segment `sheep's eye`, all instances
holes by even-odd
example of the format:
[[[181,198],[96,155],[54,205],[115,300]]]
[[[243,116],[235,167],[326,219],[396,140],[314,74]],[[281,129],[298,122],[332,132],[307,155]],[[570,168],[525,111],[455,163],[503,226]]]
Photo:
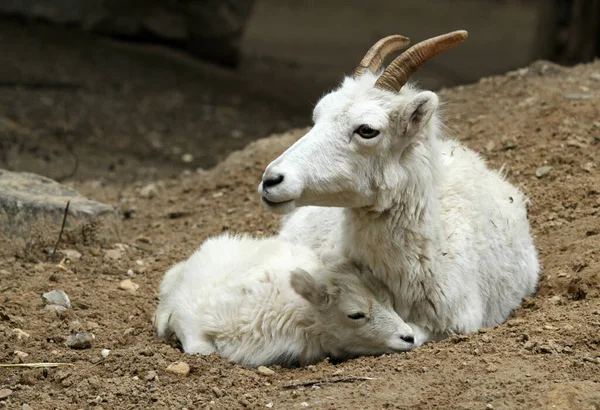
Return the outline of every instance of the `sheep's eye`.
[[[358,312],[356,313],[350,314],[347,316],[351,319],[356,320],[362,319],[366,317],[365,314],[364,314],[360,312]]]
[[[364,124],[359,127],[359,128],[355,130],[355,133],[359,134],[362,138],[369,139],[376,137],[379,133],[379,131],[374,129],[369,126],[365,124]]]

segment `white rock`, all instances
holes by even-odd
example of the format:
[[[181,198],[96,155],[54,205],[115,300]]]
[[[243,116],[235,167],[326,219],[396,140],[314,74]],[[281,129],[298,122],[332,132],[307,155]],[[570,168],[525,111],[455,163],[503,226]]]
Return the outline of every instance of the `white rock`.
[[[166,371],[175,374],[184,376],[188,376],[190,372],[190,367],[187,363],[183,362],[177,362],[170,364],[166,369]]]
[[[27,339],[31,336],[29,334],[18,328],[14,328],[13,330],[12,328],[13,333],[16,335],[19,340],[23,339]]]
[[[61,306],[65,308],[70,308],[71,306],[70,300],[68,296],[65,291],[59,290],[52,290],[52,291],[45,293],[41,295],[43,301],[45,305],[54,305]]]
[[[257,369],[257,372],[262,375],[267,376],[272,376],[276,373],[275,372],[267,367],[263,366],[259,366]]]
[[[119,260],[122,256],[122,252],[119,250],[116,249],[106,250],[104,257],[105,260]]]
[[[156,184],[152,183],[145,186],[140,189],[139,194],[142,198],[150,199],[153,198],[158,195],[158,188]]]
[[[121,289],[131,293],[134,293],[139,289],[139,285],[133,282],[129,279],[127,279],[120,282],[119,287]]]
[[[103,358],[107,358],[109,356],[110,352],[110,350],[105,348],[106,349],[102,349],[101,354],[101,355]]]
[[[75,250],[59,250],[61,251],[57,251],[60,253],[70,260],[72,261],[79,260],[80,260],[82,256],[81,253]]]

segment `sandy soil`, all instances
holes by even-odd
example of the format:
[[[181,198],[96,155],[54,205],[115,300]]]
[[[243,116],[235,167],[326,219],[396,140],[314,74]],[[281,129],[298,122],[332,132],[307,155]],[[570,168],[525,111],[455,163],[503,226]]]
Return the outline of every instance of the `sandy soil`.
[[[64,242],[60,249],[75,249],[83,256],[79,259],[49,262],[42,248],[22,259],[0,259],[0,363],[62,362],[71,366],[51,369],[0,368],[0,383],[13,393],[0,401],[8,409],[27,403],[35,409],[231,408],[334,408],[338,409],[427,408],[512,409],[519,408],[600,409],[600,148],[600,62],[568,69],[539,65],[504,76],[484,79],[477,84],[441,91],[449,136],[460,139],[485,156],[494,169],[506,164],[509,180],[520,185],[533,201],[530,218],[544,269],[537,296],[530,299],[504,324],[472,334],[426,345],[410,353],[361,358],[334,365],[328,362],[301,369],[276,369],[270,378],[215,357],[186,356],[174,345],[155,338],[151,325],[159,282],[167,267],[190,254],[207,236],[228,230],[263,235],[275,232],[279,219],[261,208],[255,190],[264,167],[307,129],[300,129],[257,141],[234,153],[212,170],[199,172],[172,164],[177,157],[144,156],[142,164],[171,171],[167,173],[139,174],[130,169],[108,171],[88,164],[111,162],[115,150],[127,158],[139,158],[134,137],[147,136],[159,123],[181,128],[181,118],[147,114],[140,121],[146,128],[132,132],[129,145],[114,147],[120,130],[127,128],[135,102],[148,94],[140,86],[130,99],[121,100],[96,87],[96,98],[80,99],[82,108],[105,103],[104,120],[97,125],[108,139],[88,147],[86,138],[78,138],[83,172],[66,182],[91,198],[117,205],[129,217],[124,219],[121,243],[105,249]],[[71,299],[73,307],[60,315],[44,310],[40,294],[55,289],[65,290]],[[27,108],[44,95],[25,93],[9,107],[10,90],[1,90],[2,115]],[[72,332],[89,331],[96,335],[91,348],[76,351],[63,343]],[[236,126],[271,122],[271,112],[254,113],[251,118],[232,108]],[[27,127],[22,128],[18,118],[12,118],[10,138],[27,146],[32,140]],[[40,110],[38,132],[60,126],[59,120]],[[183,360],[192,370],[186,377],[165,371],[168,365]],[[120,282],[128,278],[140,286],[134,293],[119,289]],[[186,97],[202,90],[174,84],[170,86]],[[50,175],[62,161],[50,155],[46,168]],[[53,139],[35,138],[40,149],[52,149]],[[192,141],[196,131],[182,128],[176,133]],[[155,196],[140,195],[141,188],[154,183]],[[196,156],[204,147],[190,141],[190,152]],[[187,108],[190,124],[195,122],[193,105]],[[336,383],[345,377],[373,378]],[[535,176],[541,167],[551,167],[544,176]],[[101,356],[101,349],[111,349],[106,359]],[[27,169],[31,161],[12,168]]]

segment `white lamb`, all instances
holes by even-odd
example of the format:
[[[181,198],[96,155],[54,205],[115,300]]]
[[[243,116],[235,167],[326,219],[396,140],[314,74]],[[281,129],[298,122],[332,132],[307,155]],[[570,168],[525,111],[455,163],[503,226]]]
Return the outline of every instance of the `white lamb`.
[[[436,94],[406,84],[410,76],[430,58],[461,43],[467,36],[466,31],[457,31],[421,42],[399,56],[381,73],[382,62],[387,54],[405,47],[409,40],[401,35],[383,38],[370,49],[352,77],[346,77],[340,87],[322,98],[314,109],[314,127],[266,168],[259,190],[263,201],[273,212],[284,214],[280,238],[307,245],[321,253],[334,251],[368,267],[393,292],[396,311],[409,323],[414,323],[416,345],[454,333],[467,333],[502,322],[521,304],[523,296],[534,294],[540,268],[526,213],[527,197],[502,176],[488,168],[480,156],[457,141],[443,139]]]
[[[315,252],[306,247],[271,238],[262,239],[224,234],[207,240],[188,260],[176,264],[166,273],[160,286],[159,295],[160,300],[155,317],[155,324],[159,338],[176,335],[186,353],[207,355],[214,353],[245,366],[310,364],[328,357],[341,360],[361,355],[375,355],[409,350],[413,348],[414,336],[412,330],[393,309],[391,295],[372,280],[360,280],[358,266],[353,263],[338,262],[325,269]]]

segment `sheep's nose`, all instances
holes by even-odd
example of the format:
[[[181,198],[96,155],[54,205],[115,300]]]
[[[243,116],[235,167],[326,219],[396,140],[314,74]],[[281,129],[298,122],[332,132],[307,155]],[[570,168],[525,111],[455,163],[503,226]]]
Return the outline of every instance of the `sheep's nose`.
[[[263,179],[263,186],[266,188],[275,186],[281,183],[284,179],[284,175],[280,174],[279,174],[272,176],[268,176]]]
[[[404,335],[399,337],[404,341],[408,343],[414,343],[414,336],[412,335]]]

